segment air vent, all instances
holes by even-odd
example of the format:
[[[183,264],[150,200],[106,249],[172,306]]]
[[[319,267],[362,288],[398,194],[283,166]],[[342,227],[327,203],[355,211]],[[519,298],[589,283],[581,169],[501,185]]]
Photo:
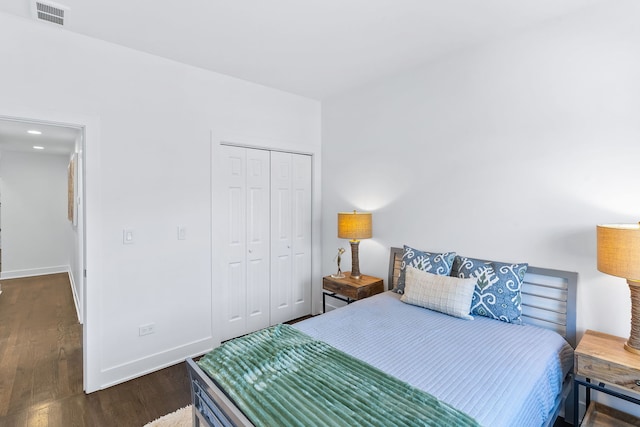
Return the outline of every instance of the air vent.
[[[69,8],[65,6],[52,2],[45,1],[35,0],[32,7],[33,12],[35,17],[39,20],[48,22],[53,23],[59,25],[64,25],[65,13]]]

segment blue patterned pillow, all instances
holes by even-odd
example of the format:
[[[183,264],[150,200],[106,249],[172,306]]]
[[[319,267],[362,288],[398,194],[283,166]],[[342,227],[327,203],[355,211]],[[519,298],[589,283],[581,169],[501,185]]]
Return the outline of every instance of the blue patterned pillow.
[[[471,306],[471,314],[483,316],[511,323],[522,324],[521,316],[522,312],[521,301],[521,293],[522,283],[528,267],[528,263],[513,264],[494,262],[456,256],[453,265],[451,275],[460,278],[478,278]]]
[[[431,253],[417,250],[408,246],[404,245],[404,251],[402,259],[400,273],[396,287],[392,290],[399,294],[403,294],[405,285],[406,267],[411,266],[419,270],[438,275],[450,275],[451,270],[456,252],[440,253]]]

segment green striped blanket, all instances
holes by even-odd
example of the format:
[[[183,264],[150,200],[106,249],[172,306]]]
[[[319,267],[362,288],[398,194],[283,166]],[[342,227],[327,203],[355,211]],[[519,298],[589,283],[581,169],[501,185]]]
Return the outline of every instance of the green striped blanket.
[[[221,386],[248,418],[257,426],[475,426],[479,425],[472,418],[436,398],[393,377],[320,341],[314,339],[288,325],[278,325],[230,341],[215,349],[198,361],[198,365]]]

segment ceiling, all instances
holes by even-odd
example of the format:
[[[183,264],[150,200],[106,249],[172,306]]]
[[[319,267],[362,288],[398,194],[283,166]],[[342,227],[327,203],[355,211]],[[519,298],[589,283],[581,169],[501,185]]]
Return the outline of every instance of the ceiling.
[[[7,151],[13,151],[32,152],[46,154],[69,154],[74,152],[76,138],[79,134],[80,130],[75,128],[39,123],[20,121],[0,119],[0,152]],[[35,135],[27,133],[28,130],[37,130],[43,133],[39,135]],[[32,147],[35,145],[44,147],[44,150],[37,150]]]
[[[220,73],[301,95],[321,100],[402,70],[424,63],[451,51],[501,38],[573,12],[604,0],[183,0],[176,2],[153,0],[56,0],[57,4],[67,7],[64,29],[75,32]],[[1,0],[0,11],[31,18],[31,0]]]

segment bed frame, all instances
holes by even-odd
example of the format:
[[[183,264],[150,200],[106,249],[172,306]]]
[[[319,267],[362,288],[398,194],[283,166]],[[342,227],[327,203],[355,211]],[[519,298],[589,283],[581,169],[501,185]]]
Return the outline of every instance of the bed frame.
[[[561,335],[575,348],[576,344],[576,309],[577,273],[529,266],[522,289],[523,322],[555,331]],[[251,422],[215,383],[192,359],[187,359],[186,363],[190,378],[193,408],[193,425],[197,427],[201,425],[214,427],[225,426],[254,426]],[[555,411],[546,427],[552,426],[563,408],[565,420],[572,420],[573,409],[572,369],[563,383],[563,390],[556,403]],[[388,289],[393,289],[397,283],[404,249],[392,247],[390,253]]]

